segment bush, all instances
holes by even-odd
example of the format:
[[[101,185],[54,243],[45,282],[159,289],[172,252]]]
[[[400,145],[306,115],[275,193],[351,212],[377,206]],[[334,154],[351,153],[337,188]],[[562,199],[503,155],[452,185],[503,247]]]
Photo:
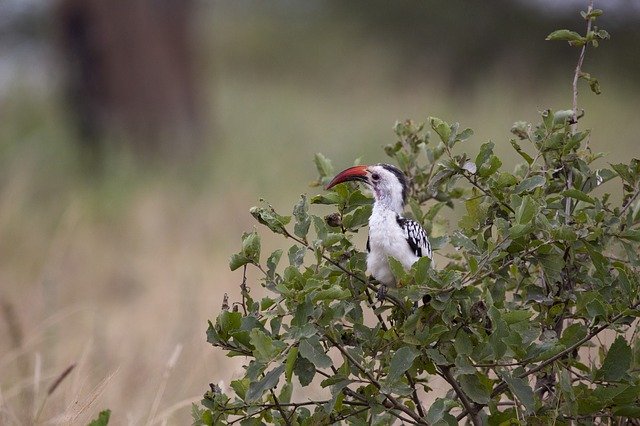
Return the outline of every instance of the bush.
[[[473,424],[568,424],[640,417],[640,345],[637,332],[630,333],[640,316],[638,291],[640,227],[640,161],[596,167],[602,155],[589,150],[589,131],[578,131],[577,80],[583,78],[599,93],[598,80],[581,71],[585,48],[609,36],[591,25],[601,12],[590,8],[582,14],[588,25],[585,36],[561,29],[547,38],[565,40],[581,49],[574,82],[574,108],[566,111],[542,111],[540,124],[514,123],[511,146],[523,160],[512,172],[504,170],[491,142],[483,143],[475,159],[458,150],[474,133],[431,116],[425,125],[407,121],[395,124],[396,142],[384,148],[411,180],[410,213],[430,231],[443,228],[442,214],[449,208],[464,211],[456,229],[446,230],[430,240],[441,258],[436,269],[424,257],[408,272],[391,259],[398,284],[382,304],[374,301],[377,284],[365,275],[366,254],[353,244],[353,238],[367,223],[372,201],[354,185],[341,185],[308,199],[303,195],[287,217],[265,204],[251,209],[251,214],[271,231],[293,242],[279,268],[285,250],[280,248],[263,259],[258,232],[243,234],[241,251],[231,257],[230,269],[258,268],[270,296],[254,301],[243,274],[241,300],[230,309],[226,299],[221,313],[207,330],[207,341],[231,355],[248,359],[243,376],[231,382],[228,392],[212,385],[199,406],[193,405],[194,424],[326,424],[341,421],[358,424],[402,422],[409,424],[456,424],[464,419]],[[330,160],[317,154],[318,185],[327,183],[334,173]],[[325,217],[309,213],[310,205],[328,205],[336,211]],[[435,376],[441,376],[447,389],[431,389]],[[302,388],[314,385],[310,400],[301,396]],[[430,407],[421,402],[432,392],[436,397]],[[316,398],[318,386],[325,388],[326,398]],[[426,295],[427,303],[416,305]]]

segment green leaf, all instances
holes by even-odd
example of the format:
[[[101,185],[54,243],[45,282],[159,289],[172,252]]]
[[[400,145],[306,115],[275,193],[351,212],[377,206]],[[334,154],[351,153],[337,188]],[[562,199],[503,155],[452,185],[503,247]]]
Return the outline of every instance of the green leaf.
[[[367,224],[372,211],[372,206],[370,205],[358,206],[353,212],[343,216],[343,224],[345,228],[354,230],[363,226]]]
[[[396,259],[392,257],[388,257],[389,265],[392,272],[392,273],[398,282],[400,282],[404,281],[407,275],[403,265]]]
[[[535,402],[534,393],[531,387],[526,380],[521,378],[505,376],[503,378],[506,383],[513,394],[520,402],[524,406],[527,413],[533,413],[535,410]]]
[[[241,379],[235,380],[230,382],[230,386],[239,397],[244,400],[247,392],[250,386],[251,382],[247,377]]]
[[[344,289],[337,285],[333,285],[327,289],[321,290],[313,294],[313,301],[316,302],[324,300],[336,301],[337,300],[346,300],[351,298],[351,293],[348,289]]]
[[[537,212],[537,206],[534,202],[530,196],[524,196],[520,205],[516,210],[515,219],[518,224],[526,224],[530,223]]]
[[[283,249],[276,249],[267,259],[266,264],[268,269],[267,272],[268,277],[272,279],[275,277],[275,271],[283,253]]]
[[[586,336],[588,332],[588,330],[586,326],[580,323],[574,323],[569,326],[565,329],[559,342],[565,346],[568,347],[576,343]]]
[[[319,176],[322,178],[330,177],[334,175],[334,170],[330,160],[326,158],[323,154],[319,153],[315,153],[314,160]]]
[[[523,180],[514,188],[514,194],[519,194],[523,192],[527,192],[532,190],[538,187],[540,187],[546,184],[546,180],[544,176],[540,175],[536,175]]]
[[[510,142],[512,146],[521,157],[530,165],[534,162],[533,158],[523,151],[519,144],[514,140],[512,139]]]
[[[276,387],[279,381],[280,376],[281,376],[285,369],[285,365],[282,364],[265,374],[264,378],[256,382],[252,382],[246,394],[246,400],[249,402],[255,402],[259,400],[265,392]]]
[[[308,232],[311,222],[311,220],[308,214],[308,206],[307,199],[305,195],[301,195],[299,202],[295,204],[293,211],[293,215],[296,220],[294,227],[294,234],[299,237],[305,239]]]
[[[111,410],[107,409],[100,412],[97,418],[88,423],[88,426],[106,426],[108,425],[111,413]]]
[[[533,315],[533,312],[527,310],[523,310],[517,309],[509,311],[503,313],[502,317],[507,324],[513,324],[524,321],[528,321]]]
[[[299,346],[299,351],[300,355],[313,363],[316,368],[327,368],[333,364],[331,358],[327,356],[317,336],[313,336],[309,338],[301,340]]]
[[[598,372],[597,376],[602,378],[607,381],[619,381],[627,372],[631,364],[632,356],[632,352],[624,337],[619,335],[610,347],[604,360],[602,366]]]
[[[475,159],[475,163],[478,168],[482,167],[493,155],[494,142],[488,142],[482,144],[479,152]]]
[[[636,419],[640,418],[640,405],[635,404],[631,405],[627,405],[616,407],[614,407],[612,411],[615,416],[618,416],[632,418],[636,418]]]
[[[333,191],[325,194],[321,194],[313,196],[310,200],[311,204],[332,205],[340,204],[341,198],[337,192]]]
[[[315,365],[305,358],[298,356],[295,363],[294,370],[295,375],[297,376],[301,386],[306,387],[312,382],[316,372]]]
[[[473,401],[480,404],[488,404],[490,400],[490,389],[482,383],[476,374],[470,375],[466,374],[464,375],[460,375],[458,379],[462,388],[469,397]]]
[[[591,204],[595,204],[595,200],[594,199],[583,192],[577,189],[569,189],[562,192],[562,195],[568,197],[572,198]]]
[[[419,356],[420,352],[412,347],[410,346],[403,346],[395,352],[390,362],[388,381],[395,381],[411,367],[415,358]]]
[[[452,405],[446,404],[446,400],[438,397],[428,410],[425,421],[426,420],[428,424],[432,425],[436,425],[440,426],[444,424],[454,426],[458,425],[457,419],[448,412],[452,409]]]
[[[230,258],[229,265],[230,270],[233,271],[247,264],[251,263],[251,260],[249,259],[245,256],[239,253],[235,253],[237,254],[233,254]]]
[[[251,215],[260,223],[266,226],[270,229],[275,233],[278,233],[283,235],[287,235],[287,233],[284,226],[290,222],[291,218],[287,216],[282,216],[276,213],[272,208],[258,207],[252,207],[250,210]]]
[[[565,29],[562,29],[551,32],[546,38],[547,41],[562,40],[567,41],[576,45],[582,45],[587,41],[579,33]]]
[[[491,176],[494,173],[501,167],[502,163],[500,159],[496,155],[492,155],[489,160],[489,161],[485,163],[480,167],[478,171],[478,175],[483,178]]]
[[[283,351],[286,346],[286,343],[281,341],[272,339],[269,335],[258,329],[252,329],[249,334],[250,336],[250,341],[254,348],[253,354],[258,361],[263,361],[268,362],[272,360]]]
[[[229,333],[235,330],[240,329],[242,320],[242,313],[238,312],[223,311],[217,318],[217,324],[219,328],[222,335],[225,336]]]
[[[636,229],[632,230],[625,230],[618,234],[619,237],[625,239],[637,242],[640,242],[640,230],[634,230]]]
[[[285,377],[287,382],[291,382],[292,375],[298,354],[299,351],[297,346],[292,346],[287,355],[285,366],[286,366],[285,373]]]
[[[434,117],[429,117],[428,120],[432,129],[438,134],[440,138],[443,143],[448,145],[451,134],[451,129],[449,125],[441,119]]]

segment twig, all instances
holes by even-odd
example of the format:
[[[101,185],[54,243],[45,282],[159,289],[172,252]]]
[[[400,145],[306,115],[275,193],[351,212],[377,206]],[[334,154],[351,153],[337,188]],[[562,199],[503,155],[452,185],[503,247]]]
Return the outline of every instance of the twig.
[[[415,421],[420,424],[427,424],[421,417],[399,402],[396,398],[391,395],[381,391],[381,385],[369,371],[361,365],[336,341],[326,332],[324,334],[325,338],[331,342],[352,364],[366,376],[369,380],[391,403],[393,407],[403,412],[411,417]]]
[[[270,392],[273,398],[275,405],[282,416],[284,421],[287,426],[291,425],[289,418],[280,404],[278,399],[273,390],[274,389],[270,389]]]
[[[577,101],[578,95],[578,81],[581,74],[581,70],[583,63],[586,51],[587,43],[582,46],[578,61],[575,71],[572,85],[573,91],[573,106],[572,129],[572,133],[576,133],[577,129],[577,118],[578,105]],[[589,0],[587,11],[587,15],[590,14],[593,9],[593,0]],[[587,18],[587,35],[591,31],[592,21],[590,18]]]
[[[466,412],[465,415],[469,417],[469,419],[474,426],[481,426],[482,424],[478,416],[479,408],[469,398],[453,376],[449,367],[445,366],[440,366],[440,376],[449,383],[460,400],[464,407]]]
[[[620,319],[626,315],[626,312],[622,312],[617,315],[607,322],[594,329],[586,336],[557,354],[542,362],[537,366],[530,369],[518,375],[517,378],[525,378],[538,372],[559,359],[564,357],[590,340],[595,337],[603,331],[616,323]],[[491,399],[503,393],[509,388],[505,381],[501,381],[491,394]],[[458,420],[465,417],[470,412],[466,408],[457,418]],[[640,300],[627,308],[629,309],[634,309],[640,306]],[[485,404],[474,404],[473,408],[477,410],[483,407]]]

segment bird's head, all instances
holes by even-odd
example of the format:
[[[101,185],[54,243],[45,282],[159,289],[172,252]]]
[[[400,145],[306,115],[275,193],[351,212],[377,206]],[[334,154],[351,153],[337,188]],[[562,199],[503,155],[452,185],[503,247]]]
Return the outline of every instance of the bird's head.
[[[348,181],[358,181],[367,185],[372,191],[376,201],[382,205],[399,213],[403,211],[407,196],[408,188],[407,180],[404,174],[396,166],[382,163],[368,166],[364,165],[353,166],[341,172],[325,187],[329,189],[340,183]]]

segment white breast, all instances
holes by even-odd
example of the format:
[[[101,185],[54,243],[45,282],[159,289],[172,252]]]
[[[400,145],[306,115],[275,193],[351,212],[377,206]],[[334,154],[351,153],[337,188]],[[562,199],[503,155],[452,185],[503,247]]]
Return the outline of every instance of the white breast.
[[[391,286],[395,284],[395,281],[389,265],[388,258],[390,256],[398,260],[403,265],[405,269],[409,269],[419,258],[412,251],[406,239],[406,235],[397,222],[397,215],[394,211],[386,209],[377,209],[374,207],[369,223],[369,243],[370,251],[367,258],[367,271],[377,280],[386,285]]]

